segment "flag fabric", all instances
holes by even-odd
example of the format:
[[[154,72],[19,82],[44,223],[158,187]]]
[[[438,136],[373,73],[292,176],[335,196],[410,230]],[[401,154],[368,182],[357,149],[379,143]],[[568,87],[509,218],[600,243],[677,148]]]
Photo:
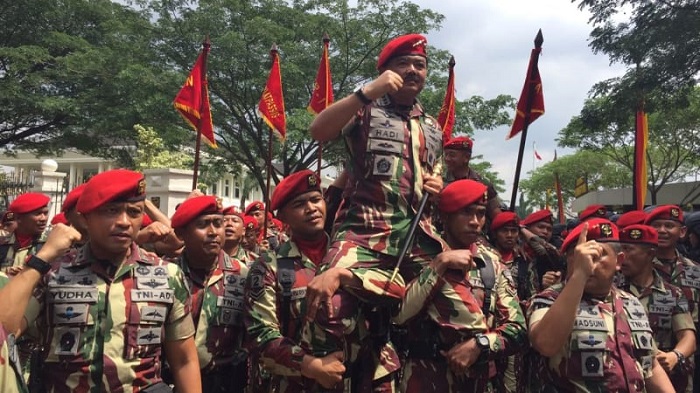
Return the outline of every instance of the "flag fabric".
[[[564,206],[562,192],[561,185],[558,173],[555,169],[554,174],[554,183],[557,200],[558,216],[560,224],[565,224],[566,222],[564,211]],[[555,149],[555,152],[553,162],[557,160],[557,153]]]
[[[540,156],[536,150],[536,149],[533,148],[534,156],[537,160],[542,160],[542,157]]]
[[[507,141],[512,138],[542,115],[545,111],[542,84],[538,67],[538,61],[541,51],[542,35],[540,30],[534,43],[536,48],[532,49],[524,86],[517,104],[516,115],[510,131],[506,138]]]
[[[645,200],[647,192],[647,173],[646,152],[648,141],[648,118],[643,108],[643,104],[641,104],[639,109],[636,114],[635,140],[634,151],[633,178],[633,204],[636,210],[643,210],[645,205]]]
[[[272,65],[269,76],[258,106],[258,109],[262,118],[265,122],[278,136],[283,141],[286,136],[286,118],[282,88],[281,74],[278,50],[274,46],[271,51],[272,61]]]
[[[316,77],[311,98],[307,108],[312,114],[317,114],[334,102],[332,81],[329,60],[329,43],[330,39],[325,35],[323,40],[324,44],[323,51]]]
[[[214,136],[209,98],[207,77],[206,76],[206,61],[210,47],[205,43],[203,50],[199,55],[192,70],[184,84],[176,96],[174,102],[174,106],[186,122],[198,132],[211,147],[216,148],[217,146]]]
[[[443,132],[443,144],[444,144],[451,139],[452,131],[455,120],[455,91],[454,70],[455,62],[454,57],[451,57],[449,64],[449,73],[448,82],[443,103],[438,115],[438,122]]]

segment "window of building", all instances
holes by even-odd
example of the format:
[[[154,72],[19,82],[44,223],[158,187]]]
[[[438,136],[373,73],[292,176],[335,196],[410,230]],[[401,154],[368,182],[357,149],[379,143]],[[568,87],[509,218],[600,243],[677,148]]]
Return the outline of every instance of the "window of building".
[[[230,195],[230,183],[229,179],[225,179],[224,182],[224,197],[229,197]]]
[[[212,192],[210,193],[213,195],[217,195],[218,193],[218,185],[217,183],[213,183],[211,187]]]
[[[240,197],[241,192],[240,183],[239,181],[235,181],[234,184],[234,198],[235,198],[239,199]]]

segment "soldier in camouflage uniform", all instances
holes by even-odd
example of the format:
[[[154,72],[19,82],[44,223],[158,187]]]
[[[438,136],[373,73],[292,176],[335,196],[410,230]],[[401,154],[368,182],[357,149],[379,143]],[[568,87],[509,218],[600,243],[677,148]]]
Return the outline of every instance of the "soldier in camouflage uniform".
[[[160,371],[164,351],[180,392],[201,392],[200,380],[187,285],[180,269],[139,248],[134,241],[142,220],[145,194],[145,181],[141,173],[124,170],[113,170],[96,175],[90,180],[77,204],[77,209],[85,220],[90,236],[88,243],[79,249],[70,248],[81,235],[75,229],[59,224],[51,232],[44,247],[28,260],[25,269],[7,284],[1,292],[0,322],[10,331],[21,333],[30,325],[36,323],[42,334],[43,384],[47,392],[82,392],[89,391],[112,392],[167,392],[170,388],[161,382]]]
[[[398,277],[389,283],[397,257],[424,193],[437,194],[443,186],[440,174],[442,147],[442,133],[436,121],[426,114],[416,99],[423,87],[427,73],[426,38],[417,34],[409,34],[390,41],[380,53],[377,68],[381,73],[378,78],[322,111],[310,125],[311,136],[320,141],[328,141],[343,136],[349,151],[348,179],[344,192],[344,202],[336,218],[334,239],[324,261],[326,268],[309,287],[309,318],[316,321],[311,327],[309,338],[311,347],[321,355],[343,349],[354,375],[370,376],[377,390],[391,390],[392,373],[400,368],[398,357],[388,342],[389,308],[397,305],[402,297],[406,282],[414,278],[429,261],[442,250],[444,245],[434,231],[430,218],[430,208],[426,209],[420,217],[415,241]],[[357,328],[364,326],[363,318],[369,318],[369,336],[362,337]],[[370,352],[366,361],[357,362],[359,351]],[[362,379],[354,376],[356,382]]]
[[[533,295],[560,281],[565,268],[559,251],[549,242],[552,236],[553,224],[552,212],[546,209],[532,213],[521,221],[521,238],[523,242],[523,250],[527,265],[527,278],[525,288],[520,287],[522,279],[518,278],[519,292],[522,296],[521,300],[526,301]],[[519,266],[519,275],[523,274]]]
[[[7,393],[29,393],[23,377],[21,367],[18,350],[15,342],[15,338],[14,334],[8,334],[0,323],[0,392]],[[0,289],[4,287],[9,280],[8,276],[4,273],[0,272]]]
[[[445,227],[445,238],[453,250],[442,253],[408,285],[400,310],[394,321],[399,324],[408,323],[408,359],[401,382],[401,391],[409,393],[438,392],[491,392],[504,390],[503,374],[497,372],[496,360],[502,360],[524,347],[526,340],[525,321],[510,271],[501,263],[498,254],[480,242],[479,238],[487,210],[487,186],[474,180],[457,180],[446,187],[440,195],[439,208]],[[474,264],[483,266],[475,269]]]
[[[9,237],[15,231],[17,223],[13,213],[9,211],[4,211],[0,216],[1,217],[0,222],[0,237]]]
[[[669,375],[676,392],[693,392],[692,383],[689,379],[693,373],[692,356],[696,349],[695,327],[688,309],[688,301],[679,288],[663,281],[659,274],[653,269],[653,262],[658,244],[658,233],[654,228],[644,225],[630,225],[620,231],[620,240],[625,258],[621,266],[621,272],[626,278],[626,284],[620,288],[629,292],[637,297],[645,308],[659,351],[657,355],[659,362]]]
[[[280,182],[272,195],[271,208],[278,209],[278,215],[291,228],[291,240],[283,244],[278,251],[264,253],[251,267],[246,288],[246,311],[247,345],[251,354],[251,392],[280,392],[284,393],[317,391],[319,387],[316,382],[327,387],[333,386],[340,381],[345,370],[342,361],[342,352],[337,352],[319,359],[300,347],[304,315],[306,308],[306,285],[313,278],[327,248],[328,238],[324,231],[325,213],[325,203],[321,193],[319,176],[309,170],[303,170],[287,177]]]
[[[233,205],[223,210],[224,218],[224,225],[225,233],[224,242],[222,247],[225,253],[231,257],[248,266],[250,266],[256,257],[254,254],[246,250],[241,244],[246,232],[243,216]]]
[[[624,256],[619,251],[619,235],[616,226],[606,219],[594,218],[574,228],[562,244],[562,251],[566,256],[568,266],[566,284],[555,284],[532,298],[528,310],[529,335],[531,346],[544,357],[543,368],[535,391],[554,392],[669,392],[674,389],[666,374],[655,357],[656,349],[647,315],[640,301],[634,296],[613,286],[613,277]]]
[[[171,224],[176,234],[185,244],[185,248],[178,261],[190,288],[192,304],[192,317],[196,329],[195,338],[202,379],[202,388],[204,392],[223,393],[243,392],[247,379],[247,353],[242,349],[243,323],[243,295],[245,279],[248,269],[245,265],[227,255],[221,247],[224,241],[224,217],[220,203],[214,196],[199,196],[185,200],[172,216]]]
[[[245,229],[245,233],[241,242],[241,246],[250,254],[256,257],[262,251],[258,242],[258,231],[259,225],[257,221],[254,217],[245,215],[243,219]]]
[[[48,218],[48,204],[50,200],[49,196],[39,193],[26,193],[17,197],[9,206],[8,211],[14,214],[17,225],[15,231],[8,237],[0,239],[0,270],[12,276],[18,273],[24,267],[24,262],[42,246],[45,240],[44,232],[47,226]]]
[[[654,260],[654,267],[664,280],[680,288],[689,302],[689,308],[697,333],[700,327],[699,318],[700,286],[700,266],[697,262],[689,259],[680,254],[676,248],[681,239],[685,236],[687,229],[684,225],[683,211],[677,205],[663,205],[656,208],[647,215],[644,224],[654,227],[658,231],[659,243],[656,256]],[[694,378],[700,379],[700,367],[695,367]],[[696,350],[694,364],[700,363],[700,355]]]

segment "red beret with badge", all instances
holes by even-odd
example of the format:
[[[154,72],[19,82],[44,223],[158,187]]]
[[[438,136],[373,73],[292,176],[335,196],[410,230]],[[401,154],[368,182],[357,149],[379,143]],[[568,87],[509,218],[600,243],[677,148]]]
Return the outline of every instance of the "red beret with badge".
[[[316,172],[306,169],[292,174],[286,177],[278,184],[273,193],[271,198],[270,205],[271,210],[277,210],[283,207],[288,202],[297,196],[312,191],[321,191],[321,181]]]
[[[620,243],[645,244],[653,246],[658,246],[658,233],[656,229],[648,225],[634,224],[626,227],[620,230]]]
[[[583,210],[579,215],[579,220],[582,222],[590,218],[598,217],[599,218],[607,218],[607,208],[603,205],[598,204],[594,205],[590,205]]]
[[[644,224],[647,225],[651,224],[654,220],[671,220],[676,221],[683,224],[683,213],[681,209],[676,205],[663,205],[656,208],[650,212],[645,220]]]
[[[18,196],[8,207],[8,211],[12,212],[16,214],[23,214],[27,213],[43,208],[49,204],[50,200],[50,196],[40,193],[26,193]]]
[[[107,203],[114,202],[134,202],[143,201],[146,196],[146,182],[142,173],[123,169],[116,169],[97,174],[88,181],[76,205],[77,211],[83,214],[89,213]]]
[[[67,195],[62,205],[61,211],[66,212],[71,209],[75,207],[86,186],[86,183],[83,183],[74,188]]]
[[[180,205],[171,218],[171,226],[175,229],[184,227],[199,216],[210,214],[223,214],[220,200],[213,196],[204,195],[187,199]]]
[[[259,227],[259,223],[256,218],[247,215],[243,217],[244,225],[244,227],[248,230],[257,230]]]
[[[68,221],[66,218],[64,213],[62,212],[57,214],[52,218],[52,219],[50,223],[52,225],[56,225],[60,223],[65,225],[69,225]]]
[[[528,226],[537,223],[541,221],[546,221],[549,223],[553,223],[553,215],[551,211],[547,209],[545,209],[534,212],[526,217],[521,221],[521,225]]]
[[[598,242],[619,242],[620,238],[617,226],[607,219],[601,218],[592,218],[575,227],[567,236],[561,247],[561,252],[566,253],[567,249],[578,244],[578,239],[585,225],[588,224],[587,241],[594,240]]]
[[[460,150],[465,151],[471,153],[473,146],[473,141],[469,137],[465,136],[455,137],[450,139],[443,145],[443,149]]]
[[[409,55],[419,55],[427,58],[426,50],[427,40],[423,35],[417,34],[407,34],[393,39],[386,44],[380,53],[377,64],[377,69],[379,70],[383,68],[393,57]]]
[[[223,214],[226,215],[235,215],[241,217],[243,216],[243,213],[240,211],[234,206],[230,206],[223,209]]]
[[[504,227],[520,227],[520,222],[519,218],[516,213],[508,211],[503,211],[496,215],[491,223],[490,228],[493,233],[500,229]]]
[[[256,211],[260,210],[264,210],[265,207],[262,201],[254,201],[252,202],[246,206],[245,211],[244,210],[245,215],[249,215]]]
[[[643,224],[647,216],[647,213],[641,210],[634,210],[622,214],[615,222],[619,229],[622,229],[628,226],[636,224]]]
[[[281,231],[284,229],[284,225],[282,221],[276,218],[272,218],[272,222],[276,228],[280,231]]]
[[[452,213],[471,205],[475,204],[482,205],[486,205],[488,199],[487,192],[487,186],[480,182],[469,179],[461,179],[453,182],[447,185],[440,194],[438,208],[441,212]]]

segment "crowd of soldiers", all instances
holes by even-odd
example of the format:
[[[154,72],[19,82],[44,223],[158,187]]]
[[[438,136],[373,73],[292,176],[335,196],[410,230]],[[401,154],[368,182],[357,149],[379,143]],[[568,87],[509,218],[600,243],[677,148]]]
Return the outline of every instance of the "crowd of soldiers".
[[[68,194],[57,217],[47,224],[49,197],[34,192],[17,196],[3,216],[0,254],[0,392],[12,392],[410,392],[693,392],[700,286],[700,215],[669,205],[613,216],[603,205],[590,206],[567,226],[555,225],[550,210],[540,210],[522,218],[502,208],[496,191],[468,166],[474,144],[467,136],[445,140],[436,121],[425,113],[417,99],[428,71],[425,37],[411,33],[388,42],[378,57],[378,77],[320,113],[310,126],[311,135],[320,142],[343,138],[349,151],[346,169],[326,191],[315,171],[301,170],[281,180],[267,205],[257,200],[241,211],[195,190],[168,218],[148,200],[143,174],[122,169],[100,173]]]

